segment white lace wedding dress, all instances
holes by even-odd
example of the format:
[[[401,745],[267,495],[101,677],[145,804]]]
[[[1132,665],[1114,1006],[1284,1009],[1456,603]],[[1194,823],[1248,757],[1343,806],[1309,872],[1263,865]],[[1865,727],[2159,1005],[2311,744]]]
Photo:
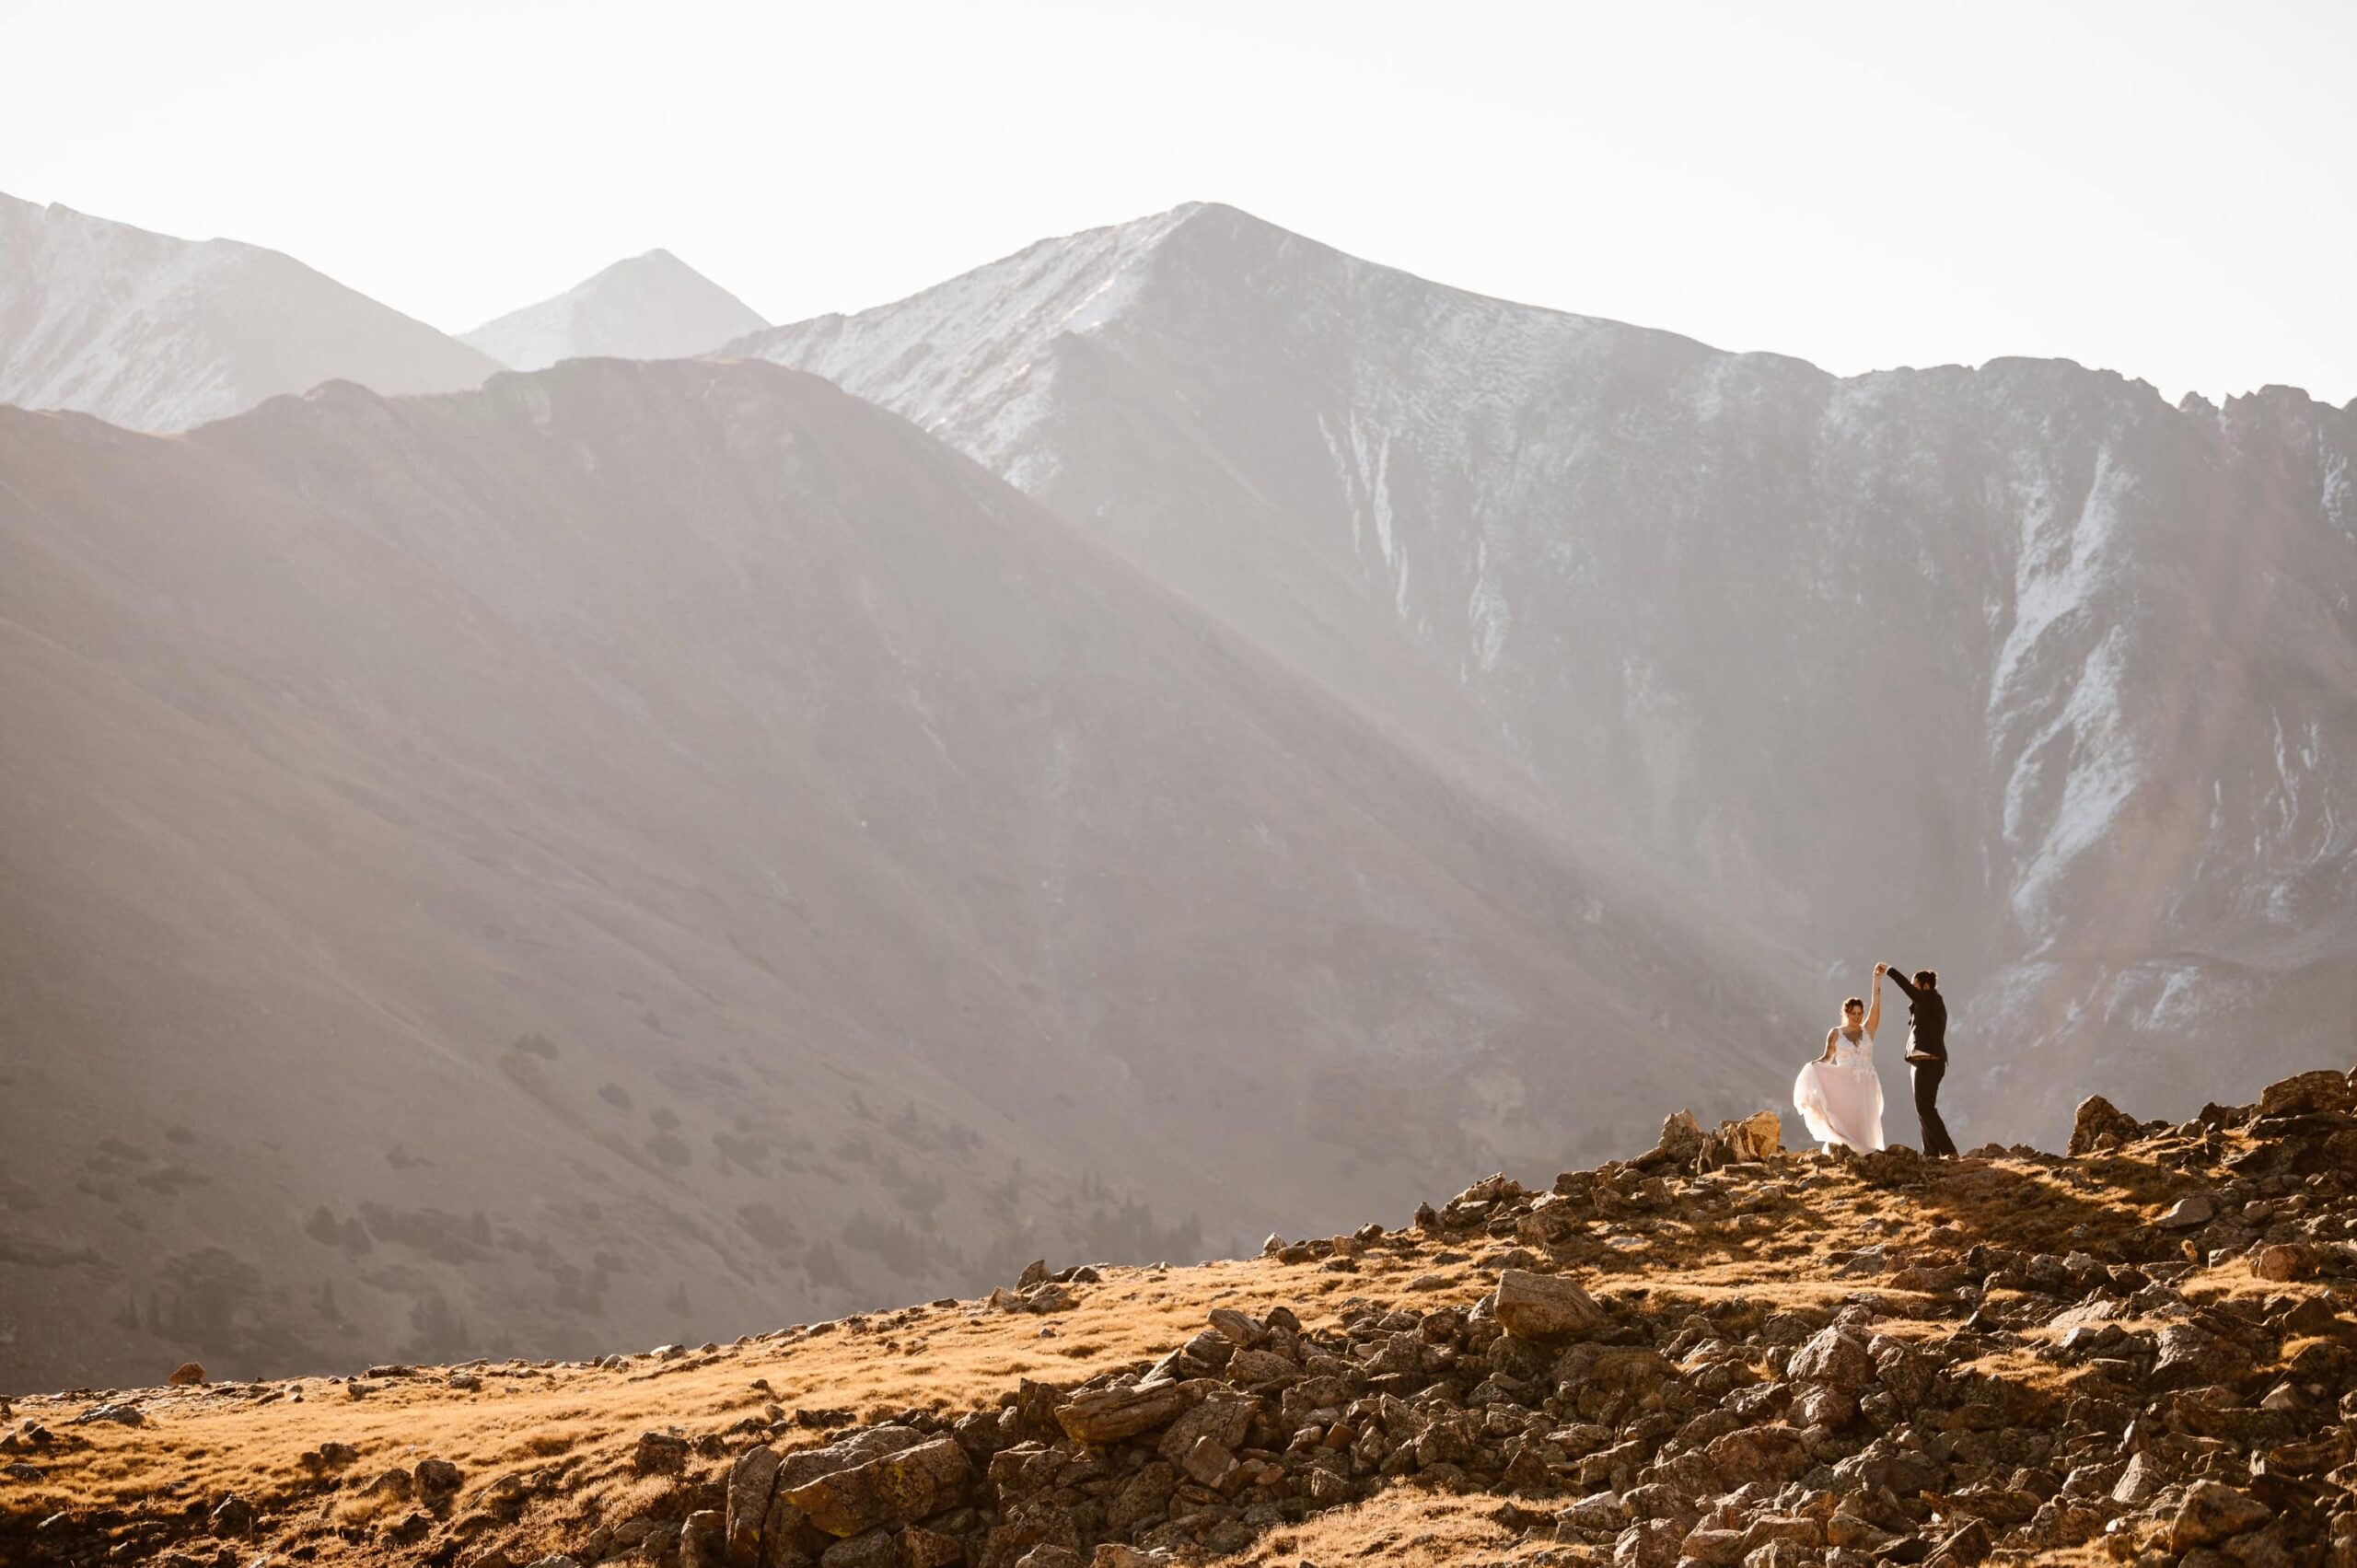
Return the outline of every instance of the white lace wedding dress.
[[[1882,1130],[1883,1091],[1873,1062],[1873,1039],[1860,1030],[1853,1039],[1847,1031],[1835,1031],[1833,1060],[1814,1060],[1803,1067],[1794,1086],[1794,1101],[1811,1134],[1829,1149],[1839,1143],[1861,1153],[1878,1151],[1886,1147]]]

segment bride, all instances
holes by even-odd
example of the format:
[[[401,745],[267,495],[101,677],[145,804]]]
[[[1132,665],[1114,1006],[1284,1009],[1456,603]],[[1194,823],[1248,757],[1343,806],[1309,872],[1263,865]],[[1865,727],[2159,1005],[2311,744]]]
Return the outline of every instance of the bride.
[[[1883,1096],[1872,1052],[1880,1013],[1880,983],[1886,966],[1875,964],[1871,1011],[1864,1001],[1853,996],[1843,1002],[1841,1022],[1828,1032],[1824,1054],[1803,1067],[1794,1086],[1794,1103],[1812,1135],[1822,1141],[1829,1152],[1838,1143],[1863,1153],[1885,1148],[1881,1123]]]

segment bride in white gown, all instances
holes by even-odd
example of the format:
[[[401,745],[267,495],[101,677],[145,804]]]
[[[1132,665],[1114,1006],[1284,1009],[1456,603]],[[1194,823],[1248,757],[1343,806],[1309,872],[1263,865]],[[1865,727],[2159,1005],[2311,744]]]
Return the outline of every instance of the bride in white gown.
[[[1882,1131],[1883,1091],[1873,1060],[1873,1040],[1879,1024],[1880,983],[1885,966],[1875,965],[1871,1011],[1864,1000],[1853,996],[1844,1001],[1841,1022],[1828,1033],[1824,1054],[1803,1067],[1794,1086],[1794,1103],[1811,1134],[1821,1141],[1829,1152],[1838,1143],[1863,1153],[1878,1151],[1886,1147]]]

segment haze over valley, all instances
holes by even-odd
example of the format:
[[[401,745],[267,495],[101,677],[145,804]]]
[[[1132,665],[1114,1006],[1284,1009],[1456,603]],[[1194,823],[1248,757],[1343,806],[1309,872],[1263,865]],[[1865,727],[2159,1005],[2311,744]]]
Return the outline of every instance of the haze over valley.
[[[2053,359],[1832,377],[1802,361],[1458,291],[1205,203],[1054,239],[863,312],[778,326],[661,250],[454,338],[273,252],[0,200],[0,1389],[129,1382],[187,1356],[247,1374],[703,1339],[989,1286],[1036,1256],[1186,1261],[1398,1213],[1491,1169],[1529,1179],[1644,1147],[1667,1108],[1730,1118],[1781,1101],[1829,1006],[1878,959],[1939,968],[1956,1001],[1951,1121],[1963,1143],[2060,1142],[2090,1086],[2135,1083],[2139,1114],[2177,1118],[2351,1051],[2357,721],[2357,413],[2281,387],[2216,404]]]

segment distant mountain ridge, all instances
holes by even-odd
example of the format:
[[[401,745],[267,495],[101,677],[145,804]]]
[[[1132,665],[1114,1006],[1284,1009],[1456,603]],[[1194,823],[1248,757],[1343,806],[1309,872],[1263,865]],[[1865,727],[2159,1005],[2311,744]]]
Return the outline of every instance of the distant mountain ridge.
[[[2350,1040],[2357,1005],[2357,416],[2284,389],[2171,409],[2147,387],[2062,362],[2007,361],[1840,378],[1782,355],[1724,353],[1674,334],[1478,296],[1351,257],[1224,206],[1194,203],[1128,224],[1049,240],[890,306],[773,329],[729,347],[818,372],[916,421],[1028,492],[1227,626],[1399,729],[1531,783],[1559,818],[1653,869],[1664,892],[1787,940],[1831,1004],[1875,958],[1942,969],[1959,1005],[1955,1098],[1974,1134],[2052,1136],[2097,1059],[2146,1071],[2169,1109],[2189,1110],[2218,1087],[2207,1040],[2247,1040],[2227,1085],[2238,1092]]]
[[[0,403],[86,412],[128,428],[164,433],[188,428],[332,379],[350,379],[391,396],[473,387],[500,367],[496,361],[278,252],[232,240],[188,241],[75,212],[0,195]]]
[[[604,356],[640,359],[684,358],[702,354],[769,325],[757,312],[666,250],[659,249],[614,263],[561,295],[509,313],[461,335],[463,341],[516,370],[535,370],[568,358]]]

